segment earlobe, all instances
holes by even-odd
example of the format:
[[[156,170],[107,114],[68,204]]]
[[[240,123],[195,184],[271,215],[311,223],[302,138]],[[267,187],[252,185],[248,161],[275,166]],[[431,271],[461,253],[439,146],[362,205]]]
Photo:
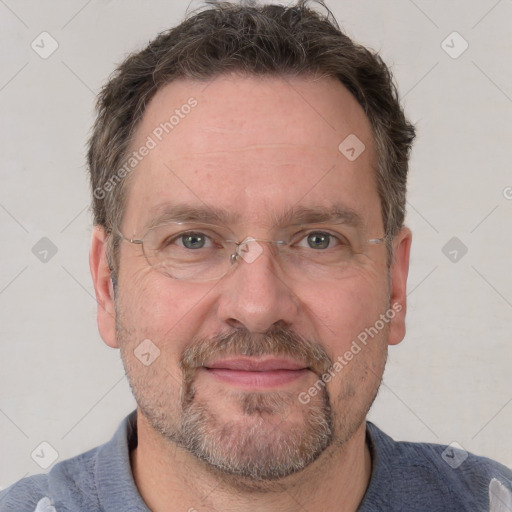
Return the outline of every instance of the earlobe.
[[[409,267],[410,251],[412,240],[412,234],[409,228],[403,227],[393,242],[393,259],[390,270],[390,306],[396,313],[391,323],[389,337],[389,345],[399,344],[405,336],[405,321],[407,305],[407,280]]]
[[[92,235],[89,259],[91,274],[95,290],[97,305],[97,321],[100,334],[104,342],[109,346],[114,348],[118,348],[115,329],[115,295],[117,288],[117,284],[112,277],[108,262],[107,253],[107,236],[103,227],[95,226]]]

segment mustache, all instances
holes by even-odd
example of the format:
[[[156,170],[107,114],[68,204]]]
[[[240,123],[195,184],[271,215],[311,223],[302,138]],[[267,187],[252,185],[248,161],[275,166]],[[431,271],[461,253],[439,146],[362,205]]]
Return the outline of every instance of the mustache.
[[[273,356],[286,356],[299,361],[316,373],[320,377],[329,370],[333,363],[326,351],[317,341],[304,337],[285,326],[276,324],[264,333],[253,333],[245,328],[239,328],[207,338],[197,338],[185,349],[180,360],[180,365],[185,381],[190,382],[196,370],[207,363],[220,357],[237,355],[250,357]]]

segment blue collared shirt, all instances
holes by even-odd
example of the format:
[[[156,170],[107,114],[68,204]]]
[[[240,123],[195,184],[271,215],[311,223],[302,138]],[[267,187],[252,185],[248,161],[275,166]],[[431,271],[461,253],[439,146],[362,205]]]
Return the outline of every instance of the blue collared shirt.
[[[371,423],[367,421],[367,437],[372,457],[372,473],[369,485],[358,511],[363,512],[402,511],[412,512],[465,511],[512,511],[512,471],[499,463],[442,445],[405,442],[396,442]],[[48,474],[26,477],[0,493],[0,512],[149,512],[148,508],[137,490],[130,467],[130,451],[137,445],[136,413],[132,412],[121,424],[112,439],[105,444],[75,457],[56,464]],[[490,497],[504,508],[490,509]]]

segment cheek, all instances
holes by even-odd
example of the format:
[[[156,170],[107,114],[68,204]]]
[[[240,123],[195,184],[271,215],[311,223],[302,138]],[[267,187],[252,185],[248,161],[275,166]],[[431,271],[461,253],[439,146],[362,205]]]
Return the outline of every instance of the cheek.
[[[332,357],[345,353],[353,340],[366,328],[372,326],[388,306],[388,295],[387,274],[385,270],[374,267],[369,267],[358,271],[344,279],[330,282],[318,290],[309,289],[298,293],[304,305],[304,312],[315,327],[316,334]]]
[[[211,305],[208,300],[210,291],[214,284],[198,285],[177,281],[162,275],[149,268],[143,268],[121,276],[122,282],[118,300],[116,305],[120,323],[125,331],[131,333],[128,337],[131,343],[136,343],[135,339],[150,339],[164,354],[169,363],[177,364],[179,358],[185,347],[198,333]]]
[[[334,407],[340,415],[342,422],[358,412],[364,415],[375,394],[380,382],[387,354],[388,324],[382,329],[371,330],[386,310],[388,301],[388,291],[386,273],[376,269],[366,270],[342,281],[333,282],[320,293],[309,295],[305,311],[310,312],[308,319],[315,327],[316,335],[333,361],[332,376],[326,387],[332,399]]]

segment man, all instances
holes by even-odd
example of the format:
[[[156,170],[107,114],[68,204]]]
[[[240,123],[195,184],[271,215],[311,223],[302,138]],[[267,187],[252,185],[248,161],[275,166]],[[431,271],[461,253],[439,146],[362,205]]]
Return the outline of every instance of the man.
[[[455,468],[442,459],[459,455],[443,446],[395,442],[365,419],[382,379],[389,345],[400,343],[405,333],[406,290],[411,234],[403,225],[408,157],[415,132],[401,110],[390,73],[379,57],[344,36],[333,21],[302,2],[292,7],[215,4],[154,39],[146,49],[127,58],[101,92],[89,153],[95,224],[89,261],[98,303],[98,327],[106,345],[119,348],[138,407],[107,444],[55,466],[48,475],[26,478],[0,494],[0,511],[252,511],[511,510],[512,473],[498,463],[472,455]]]

